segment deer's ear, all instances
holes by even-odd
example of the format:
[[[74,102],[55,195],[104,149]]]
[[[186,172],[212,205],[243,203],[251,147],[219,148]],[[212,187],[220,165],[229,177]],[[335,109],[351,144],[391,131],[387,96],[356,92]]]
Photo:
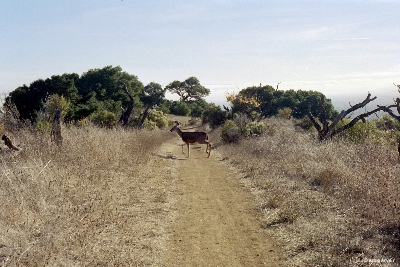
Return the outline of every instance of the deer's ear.
[[[179,126],[179,122],[177,121],[175,121],[175,125],[178,126]]]

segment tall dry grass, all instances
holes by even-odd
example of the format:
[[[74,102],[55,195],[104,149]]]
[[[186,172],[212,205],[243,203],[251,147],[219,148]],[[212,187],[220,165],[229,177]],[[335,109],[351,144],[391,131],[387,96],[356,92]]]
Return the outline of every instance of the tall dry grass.
[[[63,128],[63,147],[59,149],[51,142],[48,134],[33,134],[27,130],[12,135],[16,145],[23,149],[19,153],[12,153],[6,149],[0,150],[0,208],[0,266],[159,266],[159,255],[165,247],[164,227],[169,215],[169,194],[172,184],[170,170],[164,159],[153,154],[164,141],[167,135],[160,131],[139,131],[122,129],[108,130],[88,126],[81,128]]]
[[[243,173],[243,182],[249,185],[257,196],[259,208],[263,215],[262,227],[277,238],[285,251],[284,256],[287,266],[370,266],[382,260],[386,262],[378,266],[400,266],[400,186],[400,165],[397,161],[397,151],[383,145],[365,142],[355,143],[338,139],[327,142],[320,142],[311,134],[295,128],[293,121],[278,119],[268,119],[265,123],[274,129],[270,134],[248,140],[241,140],[239,144],[219,146],[218,149],[226,161]]]

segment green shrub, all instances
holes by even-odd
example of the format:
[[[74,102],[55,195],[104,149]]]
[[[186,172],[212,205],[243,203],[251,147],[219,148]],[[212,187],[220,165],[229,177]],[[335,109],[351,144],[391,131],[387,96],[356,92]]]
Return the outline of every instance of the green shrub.
[[[379,141],[384,138],[384,133],[378,129],[374,123],[370,121],[365,121],[367,122],[358,122],[353,126],[343,131],[341,135],[350,140],[354,142],[375,141]],[[348,119],[344,119],[338,123],[336,127],[337,128],[341,127],[345,125],[351,121]]]
[[[56,94],[53,94],[46,99],[45,108],[48,117],[52,120],[57,109],[58,110],[62,110],[61,117],[64,118],[68,111],[70,104],[70,103],[64,96],[60,96]]]
[[[96,111],[91,117],[91,121],[96,125],[102,127],[112,128],[112,127],[116,126],[117,122],[116,117],[115,119],[115,114],[109,111],[105,110],[98,110],[100,111]]]
[[[149,129],[165,128],[168,127],[168,121],[167,117],[161,110],[151,109],[144,123],[144,126]]]
[[[246,133],[248,132],[250,134],[257,135],[261,135],[265,132],[267,128],[265,124],[262,122],[251,122],[246,125],[246,129],[247,129]]]
[[[292,115],[292,109],[290,108],[286,107],[282,109],[278,109],[278,112],[277,117],[280,118],[286,119],[290,119]]]
[[[202,116],[202,121],[203,123],[207,123],[213,128],[215,128],[221,125],[226,121],[227,117],[226,111],[222,111],[220,107],[215,105],[216,104],[210,104],[207,108],[207,109],[203,111]]]
[[[386,114],[382,117],[382,118],[374,120],[375,123],[377,128],[381,130],[389,131],[392,130],[400,130],[400,122],[395,119],[392,117]]]
[[[165,114],[170,114],[170,110],[167,105],[163,104],[160,104],[158,107],[159,111],[160,110]]]
[[[52,127],[50,122],[48,121],[40,120],[35,123],[35,130],[39,131],[40,132],[45,132],[50,133],[51,129],[51,127]]]
[[[221,139],[225,142],[230,143],[234,143],[240,140],[241,134],[239,127],[235,124],[235,122],[231,120],[227,120],[223,125],[221,128]]]
[[[296,124],[294,125],[298,126],[303,129],[308,131],[309,130],[316,130],[312,122],[308,116],[307,115],[305,116],[301,119],[297,120]]]
[[[188,116],[190,114],[191,110],[188,105],[184,102],[178,101],[180,102],[176,102],[176,104],[171,107],[170,110],[171,114],[182,116]]]

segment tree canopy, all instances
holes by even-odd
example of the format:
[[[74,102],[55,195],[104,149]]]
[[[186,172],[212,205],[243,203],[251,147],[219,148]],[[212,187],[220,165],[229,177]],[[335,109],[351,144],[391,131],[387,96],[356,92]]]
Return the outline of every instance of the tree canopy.
[[[128,89],[135,97],[135,101],[138,106],[143,106],[138,95],[143,89],[143,85],[136,76],[127,73],[122,71],[121,67],[107,66],[101,69],[92,69],[84,73],[80,76],[75,73],[71,74],[55,75],[45,80],[41,79],[32,82],[29,86],[24,85],[11,92],[7,98],[11,100],[17,107],[20,112],[20,119],[27,119],[35,121],[40,110],[44,108],[44,104],[48,96],[56,94],[63,97],[71,103],[65,118],[67,120],[78,120],[87,117],[96,111],[103,109],[114,113],[118,113],[121,106],[127,105],[130,101],[129,97],[125,94],[122,82],[126,83]]]
[[[105,66],[107,67],[91,69],[81,75],[75,73],[52,76],[46,79],[39,79],[33,82],[29,86],[25,85],[18,87],[7,96],[6,103],[13,103],[19,111],[19,119],[35,122],[38,120],[38,115],[48,111],[49,107],[46,103],[49,99],[63,99],[69,108],[63,109],[63,120],[68,121],[76,121],[86,118],[96,118],[102,121],[106,113],[108,121],[112,113],[124,125],[128,124],[131,113],[136,117],[131,122],[142,127],[150,111],[154,108],[169,112],[200,117],[203,111],[208,108],[208,103],[202,98],[209,94],[210,90],[201,85],[197,77],[190,77],[182,82],[174,81],[164,88],[156,82],[152,82],[145,86],[136,76],[123,71],[121,67]],[[168,90],[180,96],[181,101],[170,101],[165,98],[165,93]]]
[[[177,94],[180,98],[180,100],[185,102],[187,101],[191,101],[200,100],[206,96],[210,95],[210,90],[201,85],[199,80],[195,77],[190,77],[183,82],[176,80],[172,82],[168,85],[166,87],[167,90],[174,94]]]
[[[322,93],[316,91],[294,90],[292,89],[284,91],[275,89],[269,85],[256,87],[256,86],[246,88],[242,90],[237,94],[228,94],[227,99],[232,105],[232,113],[243,113],[253,120],[258,119],[258,120],[270,116],[274,116],[278,114],[279,110],[286,108],[290,108],[292,111],[292,116],[296,118],[302,118],[307,115],[310,105],[312,114],[316,115],[319,114],[318,104]],[[329,98],[324,103],[328,118],[332,118],[337,114]]]

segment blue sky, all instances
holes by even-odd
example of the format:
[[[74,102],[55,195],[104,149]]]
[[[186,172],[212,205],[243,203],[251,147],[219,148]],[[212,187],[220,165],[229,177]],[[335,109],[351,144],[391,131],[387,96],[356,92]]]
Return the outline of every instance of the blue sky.
[[[174,80],[182,80],[195,75],[202,84],[213,91],[207,100],[218,103],[224,100],[226,93],[261,83],[275,86],[280,81],[279,89],[297,89],[321,91],[331,99],[350,98],[356,95],[363,100],[369,90],[374,95],[396,97],[398,92],[392,82],[400,83],[400,1],[354,0],[311,1],[301,0],[258,1],[254,0],[200,0],[196,1],[130,0],[5,0],[0,2],[0,94],[7,93],[24,84],[28,85],[35,80],[65,73],[82,73],[90,69],[103,67],[108,65],[121,66],[123,70],[135,75],[145,84],[153,81],[165,86]]]

